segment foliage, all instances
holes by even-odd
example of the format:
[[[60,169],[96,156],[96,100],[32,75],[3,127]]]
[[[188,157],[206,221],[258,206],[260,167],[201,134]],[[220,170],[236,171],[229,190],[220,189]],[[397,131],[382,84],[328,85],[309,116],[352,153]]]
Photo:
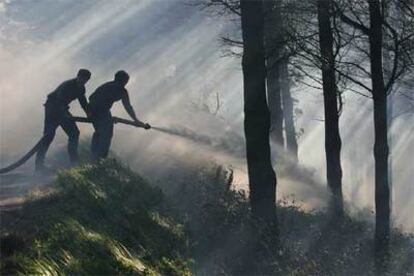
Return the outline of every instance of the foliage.
[[[312,275],[375,275],[373,241],[374,225],[348,217],[339,220],[324,212],[305,212],[292,198],[285,198],[278,202],[278,230],[272,224],[254,221],[249,214],[250,209],[246,194],[241,191],[231,189],[231,172],[220,166],[204,164],[190,171],[182,179],[175,177],[172,181],[165,180],[163,188],[171,202],[179,211],[179,220],[183,222],[191,242],[192,254],[195,261],[194,269],[195,274],[208,275]],[[414,264],[410,261],[414,258],[413,237],[401,234],[395,229],[392,234],[389,275],[411,275],[414,271]]]
[[[340,221],[323,212],[305,212],[291,199],[283,199],[278,204],[278,230],[271,224],[252,220],[246,193],[232,189],[232,171],[213,164],[200,164],[169,176],[158,182],[159,188],[151,186],[142,178],[114,160],[108,160],[95,165],[89,165],[61,172],[56,179],[56,192],[47,197],[33,200],[25,205],[21,211],[2,214],[2,250],[1,273],[41,274],[146,275],[187,275],[191,274],[212,275],[261,275],[265,274],[292,275],[374,275],[373,228],[371,224],[346,217]],[[389,275],[411,275],[414,271],[413,236],[404,235],[395,230],[392,234]]]
[[[165,209],[162,192],[157,188],[152,187],[143,179],[114,160],[107,160],[94,165],[88,165],[75,169],[59,172],[56,181],[56,192],[45,198],[34,200],[26,204],[19,213],[9,215],[13,217],[19,216],[17,223],[2,230],[2,253],[8,250],[4,245],[13,244],[20,240],[25,245],[15,252],[11,249],[8,254],[4,254],[1,267],[4,274],[14,273],[31,274],[58,274],[141,275],[157,275],[161,273],[171,275],[189,275],[189,261],[187,257],[186,240],[181,226],[159,212]]]

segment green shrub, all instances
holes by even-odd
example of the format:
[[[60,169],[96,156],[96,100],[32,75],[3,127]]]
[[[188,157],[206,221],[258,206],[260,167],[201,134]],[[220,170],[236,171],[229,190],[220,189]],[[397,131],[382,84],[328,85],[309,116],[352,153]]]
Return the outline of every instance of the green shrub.
[[[95,164],[60,172],[55,181],[55,192],[46,197],[34,200],[25,204],[22,210],[6,215],[15,219],[2,226],[2,253],[1,274],[19,273],[23,274],[128,275],[190,275],[375,275],[372,243],[375,230],[371,224],[348,217],[338,220],[323,212],[305,212],[285,198],[276,206],[278,218],[277,224],[273,222],[259,222],[252,219],[247,195],[243,192],[231,189],[232,172],[214,164],[202,164],[190,168],[186,167],[157,181],[160,188],[155,187],[123,165],[112,159]],[[412,275],[414,271],[413,236],[401,234],[395,228],[392,234],[388,275]]]
[[[25,238],[26,247],[19,250],[2,262],[3,273],[19,272],[25,274],[85,274],[103,275],[154,274],[183,275],[190,274],[186,238],[181,226],[160,212],[165,209],[162,192],[157,188],[152,187],[143,179],[115,160],[106,160],[94,165],[85,165],[79,168],[63,171],[59,173],[56,179],[56,192],[50,196],[27,203],[21,212],[22,216],[18,224],[13,226],[13,232]],[[12,229],[3,229],[3,237]]]

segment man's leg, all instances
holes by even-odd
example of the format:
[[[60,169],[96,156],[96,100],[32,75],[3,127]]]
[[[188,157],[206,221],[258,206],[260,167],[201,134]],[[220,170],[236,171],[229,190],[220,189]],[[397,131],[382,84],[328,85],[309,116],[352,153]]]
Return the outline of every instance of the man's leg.
[[[44,135],[42,139],[43,140],[41,145],[37,153],[35,163],[36,170],[39,170],[44,168],[44,162],[47,151],[50,145],[54,138],[56,130],[59,124],[59,120],[57,114],[52,110],[48,107],[45,107],[44,132],[43,130]]]
[[[74,120],[73,120],[69,117],[65,117],[61,122],[61,126],[67,135],[68,137],[68,145],[67,147],[70,160],[70,161],[72,165],[76,165],[78,162],[78,150],[79,138],[80,132]]]
[[[105,119],[105,124],[103,133],[102,134],[102,138],[101,145],[100,154],[102,158],[106,158],[108,157],[109,149],[111,146],[112,137],[114,133],[114,125],[112,118],[112,117],[106,120]]]
[[[95,161],[99,160],[99,150],[100,136],[100,132],[99,117],[95,116],[92,119],[93,123],[94,131],[91,142],[91,147],[92,159]]]
[[[113,134],[113,122],[111,114],[103,116],[99,122],[100,128],[99,136],[100,134],[99,145],[99,150],[98,148],[99,154],[99,158],[107,158],[109,151]]]
[[[98,158],[98,151],[99,135],[95,126],[94,124],[94,126],[95,130],[92,137],[91,144],[91,151],[93,160],[97,160]]]

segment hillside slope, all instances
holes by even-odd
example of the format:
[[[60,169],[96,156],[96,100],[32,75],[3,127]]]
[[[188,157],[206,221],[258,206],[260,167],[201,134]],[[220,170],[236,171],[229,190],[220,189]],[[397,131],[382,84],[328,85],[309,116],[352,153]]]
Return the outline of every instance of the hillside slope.
[[[186,175],[180,174],[154,186],[115,160],[107,160],[95,165],[88,165],[60,172],[54,183],[56,192],[48,196],[30,200],[19,210],[2,213],[1,246],[1,274],[48,274],[103,275],[225,275],[256,274],[307,275],[375,275],[372,248],[373,229],[371,224],[346,217],[339,221],[322,212],[316,213],[303,212],[300,207],[286,200],[278,204],[278,229],[272,224],[253,222],[249,215],[249,204],[244,194],[231,189],[232,174],[222,167],[211,164],[189,170]],[[391,245],[391,256],[387,275],[412,275],[414,271],[414,260],[413,238],[394,230]]]

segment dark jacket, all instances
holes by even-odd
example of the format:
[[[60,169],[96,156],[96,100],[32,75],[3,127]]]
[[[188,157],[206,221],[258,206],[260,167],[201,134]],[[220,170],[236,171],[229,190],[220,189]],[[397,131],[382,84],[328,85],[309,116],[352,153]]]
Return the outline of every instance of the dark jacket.
[[[89,97],[89,102],[92,112],[109,112],[111,108],[114,103],[120,100],[124,103],[129,104],[129,98],[127,90],[121,85],[114,81],[109,82],[105,83],[97,88],[95,92]]]
[[[46,104],[50,104],[57,109],[64,111],[69,109],[69,105],[73,100],[78,99],[80,104],[85,111],[85,113],[88,109],[88,104],[85,95],[86,91],[84,85],[79,84],[76,79],[71,79],[66,81],[61,84],[51,93],[48,96]]]

